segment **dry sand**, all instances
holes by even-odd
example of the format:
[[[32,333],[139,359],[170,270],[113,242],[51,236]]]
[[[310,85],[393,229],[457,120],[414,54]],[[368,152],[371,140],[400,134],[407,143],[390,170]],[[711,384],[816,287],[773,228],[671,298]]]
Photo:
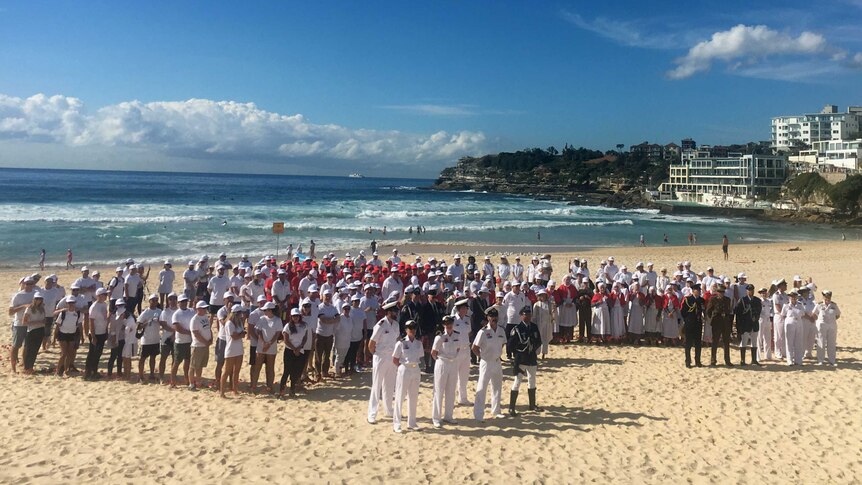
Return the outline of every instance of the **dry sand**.
[[[610,254],[631,267],[637,261],[654,261],[657,268],[690,259],[698,270],[711,263],[723,275],[745,271],[758,287],[774,277],[812,276],[821,289],[831,288],[844,316],[839,322],[837,370],[807,364],[800,369],[770,361],[765,367],[684,369],[681,348],[570,346],[555,346],[539,370],[538,397],[546,412],[476,424],[468,408],[456,408],[457,425],[438,430],[431,428],[431,381],[423,375],[419,410],[421,431],[396,435],[385,419],[373,427],[365,422],[370,373],[317,387],[298,399],[283,401],[248,395],[222,401],[213,391],[192,392],[155,385],[11,375],[5,346],[0,371],[0,400],[5,411],[0,419],[0,481],[10,483],[181,481],[194,482],[394,482],[503,483],[530,482],[705,483],[841,483],[858,482],[862,476],[862,412],[857,404],[862,393],[862,343],[859,333],[860,285],[852,281],[862,260],[862,242],[732,245],[730,262],[722,262],[719,247],[623,248],[556,253],[554,261],[568,260],[573,254],[589,258],[591,268]],[[0,272],[0,295],[9,298],[20,275],[33,270]],[[41,354],[36,368],[55,364],[57,349]],[[3,312],[1,338],[8,345],[10,320]],[[63,271],[60,283],[68,287],[73,273]],[[504,378],[504,407],[512,379]],[[206,376],[213,376],[212,358]]]

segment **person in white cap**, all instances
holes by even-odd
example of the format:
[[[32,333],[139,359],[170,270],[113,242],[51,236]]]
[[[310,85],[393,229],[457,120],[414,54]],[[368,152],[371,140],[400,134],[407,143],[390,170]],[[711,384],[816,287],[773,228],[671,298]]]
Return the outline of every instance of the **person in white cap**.
[[[290,284],[286,270],[280,268],[277,271],[277,278],[273,283],[271,289],[272,302],[276,305],[276,314],[280,319],[286,316],[289,309],[289,301],[291,294]]]
[[[234,395],[239,395],[239,374],[241,369],[244,349],[243,345],[243,341],[246,335],[245,326],[246,313],[241,304],[234,304],[231,308],[227,320],[226,327],[227,343],[225,351],[225,364],[219,385],[220,395],[224,399],[226,396],[227,386],[230,379],[231,389]]]
[[[188,267],[183,273],[183,280],[184,284],[183,293],[192,302],[195,298],[199,280],[200,278],[200,273],[195,268],[195,262],[190,260],[188,263]]]
[[[36,360],[40,348],[44,339],[46,315],[50,315],[50,310],[46,309],[44,302],[44,296],[41,291],[35,291],[31,302],[24,311],[22,322],[27,331],[24,346],[24,374],[33,374]]]
[[[525,269],[521,262],[520,256],[515,256],[515,263],[511,265],[511,271],[512,281],[517,283],[521,283],[525,278]],[[501,278],[500,286],[506,281]]]
[[[781,310],[785,329],[786,353],[786,360],[788,365],[802,365],[804,352],[804,331],[805,319],[810,316],[806,311],[801,301],[799,301],[799,295],[796,290],[792,290],[788,293],[789,301]]]
[[[78,338],[78,330],[84,322],[84,317],[82,312],[78,311],[77,306],[77,299],[70,295],[64,301],[66,307],[59,309],[55,312],[57,324],[56,329],[57,335],[57,339],[60,343],[60,358],[57,363],[57,375],[62,377],[64,373],[67,375],[71,369],[75,356],[74,344]]]
[[[57,284],[58,279],[57,275],[53,274],[46,277],[45,286],[41,291],[44,299],[43,303],[46,311],[45,324],[45,332],[42,345],[43,352],[47,350],[49,342],[52,340],[54,319],[53,311],[60,305],[65,297],[65,289],[61,286]]]
[[[227,269],[223,266],[216,266],[216,276],[210,278],[207,284],[207,289],[210,293],[209,302],[209,311],[213,318],[224,305],[224,294],[229,291],[230,285],[230,278],[225,274]]]
[[[373,354],[372,384],[370,394],[368,412],[368,420],[369,424],[375,424],[379,406],[382,397],[384,412],[387,417],[392,416],[393,412],[392,406],[395,387],[396,368],[393,363],[392,354],[399,336],[399,325],[396,319],[399,311],[397,302],[389,302],[383,306],[386,315],[375,325],[368,343],[368,351]]]
[[[457,359],[463,347],[461,340],[467,337],[459,335],[454,329],[454,318],[448,315],[443,318],[443,332],[436,336],[432,348],[432,357],[435,361],[434,372],[434,391],[432,407],[432,420],[434,428],[440,428],[443,421],[454,425],[455,421],[453,417],[457,376]]]
[[[460,278],[463,280],[465,272],[464,266],[461,262],[461,257],[458,253],[453,257],[454,261],[453,264],[447,267],[445,274],[449,275],[453,278],[451,279]]]
[[[173,360],[171,369],[170,384],[172,388],[176,387],[176,375],[180,364],[183,364],[183,371],[186,384],[191,385],[189,370],[190,366],[192,336],[190,327],[191,321],[196,311],[188,307],[190,299],[185,293],[178,297],[178,308],[171,317],[171,326],[175,332]],[[201,303],[206,304],[203,300]]]
[[[129,267],[129,275],[125,277],[124,286],[123,298],[126,304],[128,311],[133,312],[137,304],[137,299],[139,291],[143,288],[144,283],[142,277],[138,273],[138,268],[135,264]]]
[[[351,317],[352,308],[350,304],[346,302],[339,302],[335,304],[341,308],[338,322],[335,327],[334,334],[334,347],[335,375],[338,379],[343,376],[345,371],[345,365],[347,361],[347,357],[350,347],[353,328],[353,321]]]
[[[393,417],[393,428],[396,433],[402,433],[401,421],[402,417],[403,401],[406,396],[408,405],[407,409],[408,429],[413,430],[419,430],[416,418],[416,412],[421,375],[419,366],[424,359],[424,349],[422,343],[415,337],[418,325],[414,320],[408,320],[405,324],[406,337],[397,342],[392,355],[393,364],[397,367],[397,372],[395,392],[395,401]]]
[[[367,343],[371,336],[375,325],[377,321],[376,317],[380,304],[379,300],[374,293],[374,288],[370,285],[366,284],[363,289],[365,295],[361,298],[360,305],[360,309],[365,315],[365,328],[364,332],[366,344],[360,347],[360,365],[363,366],[367,365],[371,359],[370,356],[371,352],[366,352],[367,347]]]
[[[549,299],[549,295],[547,290],[543,288],[536,292],[537,301],[532,306],[532,320],[538,326],[541,339],[541,358],[545,359],[549,349],[549,345],[553,337],[555,322],[555,316]]]
[[[454,302],[454,310],[455,312],[453,326],[455,331],[459,336],[459,341],[461,344],[456,363],[457,367],[457,400],[459,405],[464,406],[471,406],[474,404],[469,401],[467,394],[467,384],[469,380],[470,370],[471,343],[470,338],[472,319],[468,316],[469,306],[469,298],[464,298]]]
[[[832,300],[832,292],[829,290],[822,290],[823,301],[816,305],[812,315],[816,318],[817,334],[817,355],[818,365],[823,365],[825,356],[828,360],[829,365],[836,367],[837,321],[841,317],[841,312],[837,305]]]
[[[305,350],[305,344],[308,338],[308,333],[305,322],[302,319],[301,311],[297,308],[293,308],[290,312],[290,319],[287,325],[283,327],[282,333],[285,346],[283,357],[283,362],[284,370],[280,381],[279,398],[283,397],[285,393],[288,377],[290,380],[290,397],[295,397],[296,388],[300,385],[300,381],[305,365],[307,354]]]
[[[110,349],[110,352],[107,364],[107,375],[110,380],[112,376],[115,363],[116,365],[118,379],[122,374],[122,352],[125,344],[124,330],[127,318],[131,318],[131,314],[127,311],[124,299],[121,298],[116,301],[114,311],[109,313],[108,322],[108,338],[107,342]]]
[[[173,270],[171,261],[167,260],[163,263],[163,268],[159,273],[159,284],[158,288],[159,298],[159,307],[164,308],[168,293],[173,292],[173,287],[175,279],[175,274]]]
[[[209,348],[213,341],[213,335],[210,317],[207,313],[208,305],[205,301],[198,301],[195,307],[196,314],[191,318],[190,325],[190,329],[192,338],[191,345],[191,383],[188,388],[191,390],[197,390],[203,386],[202,375],[203,369],[207,366],[209,358]]]
[[[138,354],[138,335],[137,333],[138,325],[131,314],[124,321],[124,326],[119,331],[123,333],[124,344],[122,350],[122,359],[123,365],[121,379],[131,382],[132,359]]]
[[[88,266],[83,266],[81,269],[81,276],[72,283],[80,288],[80,294],[82,297],[87,308],[94,299],[95,295],[96,283],[90,276],[90,272]]]
[[[159,316],[159,325],[161,330],[160,347],[159,374],[159,382],[165,384],[165,375],[167,359],[169,356],[173,356],[175,332],[171,324],[173,314],[179,309],[178,302],[178,295],[172,291],[167,297],[167,305],[161,312]]]
[[[25,311],[32,303],[35,293],[35,280],[31,277],[27,277],[23,279],[23,288],[19,291],[11,298],[10,305],[8,309],[8,316],[13,317],[12,324],[12,336],[10,352],[10,360],[13,373],[17,372],[17,368],[19,349],[24,345],[28,331],[23,321]]]
[[[497,306],[488,307],[485,312],[488,323],[477,334],[472,344],[472,352],[479,357],[479,377],[476,387],[476,394],[474,404],[474,418],[478,421],[483,421],[487,389],[490,387],[491,393],[491,415],[495,418],[503,418],[501,407],[502,379],[502,364],[501,359],[503,347],[506,343],[506,334],[502,326],[498,325],[499,313]]]
[[[154,293],[149,296],[148,301],[149,307],[139,314],[137,321],[138,327],[137,331],[140,336],[140,357],[138,363],[139,382],[145,383],[144,371],[145,361],[149,360],[149,368],[150,372],[149,379],[150,382],[155,382],[155,378],[156,359],[160,352],[160,348],[161,338],[159,321],[162,311],[159,307],[160,295]]]
[[[345,366],[349,375],[357,370],[357,358],[364,336],[365,322],[366,316],[360,308],[361,297],[358,293],[350,296],[350,302],[352,309],[350,313],[352,329],[351,330],[351,340],[346,359]]]
[[[230,291],[226,291],[222,296],[223,305],[212,316],[212,307],[210,307],[211,318],[210,319],[212,331],[216,332],[217,337],[215,341],[214,352],[216,363],[215,374],[215,378],[211,385],[212,389],[217,389],[221,380],[225,357],[225,350],[227,343],[227,339],[226,326],[229,313],[236,299],[236,295]]]
[[[276,313],[277,307],[275,303],[268,301],[262,306],[263,314],[258,320],[255,329],[257,336],[257,357],[254,364],[255,370],[251,379],[251,393],[257,392],[257,381],[260,374],[260,368],[266,366],[266,389],[269,394],[275,392],[273,385],[275,381],[275,357],[278,352],[278,338],[284,328],[284,323]]]
[[[330,367],[335,329],[340,320],[339,311],[332,302],[333,298],[333,294],[331,290],[326,290],[323,294],[323,301],[317,305],[317,324],[315,328],[314,366],[316,377],[316,381],[319,382],[326,377],[330,377]]]
[[[787,283],[783,278],[773,283],[770,289],[771,293],[770,295],[772,303],[773,309],[774,352],[777,359],[782,360],[786,354],[786,344],[784,318],[782,310],[790,301],[787,292]]]

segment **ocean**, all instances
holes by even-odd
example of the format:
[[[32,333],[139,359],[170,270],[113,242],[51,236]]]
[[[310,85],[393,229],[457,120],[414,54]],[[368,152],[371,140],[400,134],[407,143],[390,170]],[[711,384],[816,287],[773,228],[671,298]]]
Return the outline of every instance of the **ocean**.
[[[529,250],[544,246],[589,247],[637,245],[642,233],[648,245],[661,244],[665,232],[671,244],[686,245],[688,233],[695,232],[700,244],[719,244],[723,233],[735,242],[769,242],[787,240],[838,239],[841,233],[821,226],[774,223],[744,219],[659,214],[656,210],[623,210],[584,206],[505,195],[469,192],[443,192],[420,190],[433,182],[419,179],[335,177],[19,169],[0,169],[0,267],[30,266],[37,263],[40,248],[46,249],[48,265],[65,264],[65,249],[72,248],[76,263],[113,265],[128,257],[153,264],[168,258],[183,267],[187,259],[227,252],[230,259],[246,252],[255,259],[292,244],[307,249],[311,238],[317,243],[317,253],[354,251],[367,247],[373,238],[383,245],[432,244],[512,246]],[[272,222],[285,223],[285,231],[277,241],[272,232]],[[423,225],[427,232],[417,234],[414,227]]]

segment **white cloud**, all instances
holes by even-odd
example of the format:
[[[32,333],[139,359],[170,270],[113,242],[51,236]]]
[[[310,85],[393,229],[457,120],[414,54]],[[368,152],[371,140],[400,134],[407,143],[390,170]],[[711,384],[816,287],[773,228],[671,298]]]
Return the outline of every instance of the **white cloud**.
[[[852,58],[850,62],[851,67],[858,68],[862,68],[862,52],[860,52],[855,54]]]
[[[74,97],[37,95],[24,99],[0,94],[0,138],[55,142],[73,146],[127,147],[153,150],[167,155],[203,159],[250,160],[316,159],[326,160],[365,161],[391,165],[415,165],[429,161],[451,161],[460,155],[484,153],[486,139],[484,133],[463,131],[452,133],[441,131],[431,134],[421,134],[348,128],[332,124],[313,124],[300,114],[284,115],[263,110],[252,103],[198,99],[174,102],[169,101],[149,102],[131,101],[103,107],[90,115],[82,101]]]
[[[478,114],[476,105],[468,105],[462,104],[454,105],[432,104],[408,104],[404,105],[389,105],[381,106],[382,109],[408,112],[416,114],[436,116],[470,116]]]
[[[623,45],[633,47],[659,49],[670,49],[678,47],[680,43],[688,34],[684,32],[676,32],[669,30],[666,26],[662,26],[649,33],[645,32],[645,25],[655,23],[650,19],[627,20],[610,19],[603,17],[598,17],[592,20],[587,20],[577,13],[566,10],[561,10],[560,14],[562,18],[579,28],[593,33]]]
[[[768,57],[778,55],[792,55],[815,56],[828,53],[832,56],[840,51],[829,46],[822,35],[806,31],[795,37],[769,28],[763,25],[749,26],[740,24],[726,31],[715,32],[709,40],[700,42],[690,49],[686,55],[676,61],[677,67],[666,74],[672,79],[684,79],[700,72],[709,70],[713,62],[718,60],[731,63],[735,66],[755,63]]]

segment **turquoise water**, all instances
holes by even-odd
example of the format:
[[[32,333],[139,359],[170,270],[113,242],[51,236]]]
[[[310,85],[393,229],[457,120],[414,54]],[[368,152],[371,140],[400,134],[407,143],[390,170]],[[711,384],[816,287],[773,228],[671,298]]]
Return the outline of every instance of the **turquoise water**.
[[[385,244],[429,243],[509,246],[561,245],[582,247],[635,245],[643,233],[648,244],[660,244],[665,232],[671,244],[687,244],[687,234],[695,231],[701,244],[718,244],[725,233],[734,241],[758,242],[815,239],[838,239],[841,234],[821,226],[769,223],[755,220],[660,214],[652,210],[625,210],[580,206],[495,194],[418,190],[431,184],[431,180],[364,178],[173,173],[0,169],[0,265],[9,267],[37,262],[40,247],[47,250],[49,265],[64,262],[66,248],[73,248],[76,261],[109,265],[127,257],[152,262],[167,258],[182,260],[225,251],[234,258],[242,252],[257,257],[276,251],[276,240],[271,231],[272,221],[285,221],[285,233],[280,239],[280,248],[316,240],[318,252],[366,249],[372,237]],[[428,232],[408,234],[407,227],[424,226]],[[848,238],[858,238],[857,232],[847,233]]]

